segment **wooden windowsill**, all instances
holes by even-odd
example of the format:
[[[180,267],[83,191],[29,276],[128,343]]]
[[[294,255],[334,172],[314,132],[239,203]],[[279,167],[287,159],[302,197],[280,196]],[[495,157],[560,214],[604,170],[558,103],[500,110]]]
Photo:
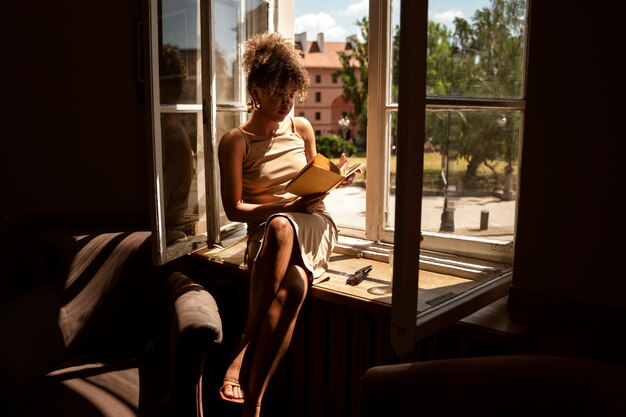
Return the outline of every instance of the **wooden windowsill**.
[[[323,275],[314,281],[310,296],[378,314],[382,316],[391,316],[391,295],[376,295],[371,293],[372,288],[391,284],[391,271],[386,260],[372,259],[352,256],[348,254],[335,252],[332,256],[329,268]],[[447,311],[446,305],[453,304],[458,295],[474,291],[492,277],[486,275],[478,278],[469,278],[428,270],[420,269],[418,297],[418,314],[422,315],[431,311]],[[225,248],[203,248],[193,252],[192,256],[203,258],[239,276],[247,276],[248,272],[244,263],[245,244],[246,240],[243,236]],[[346,283],[347,278],[357,270],[368,265],[372,265],[372,271],[359,285],[351,286]],[[466,310],[469,315],[480,307]],[[461,315],[457,319],[465,316]]]

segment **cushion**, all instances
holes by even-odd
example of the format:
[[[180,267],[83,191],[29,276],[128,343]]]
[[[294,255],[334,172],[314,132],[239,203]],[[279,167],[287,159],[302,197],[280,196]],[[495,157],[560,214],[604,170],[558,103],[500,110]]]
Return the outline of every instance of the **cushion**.
[[[38,417],[46,415],[72,417],[116,417],[159,416],[164,415],[165,409],[158,376],[150,374],[151,368],[134,359],[112,363],[97,363],[65,368],[49,374],[40,386],[32,392],[26,407],[20,410],[20,416],[29,417]],[[141,385],[142,399],[139,395]]]

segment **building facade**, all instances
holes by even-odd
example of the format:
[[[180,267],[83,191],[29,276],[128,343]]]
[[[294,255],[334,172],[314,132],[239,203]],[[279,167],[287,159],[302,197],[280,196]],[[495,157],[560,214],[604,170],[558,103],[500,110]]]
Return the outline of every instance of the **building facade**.
[[[336,72],[341,69],[339,53],[351,51],[352,47],[351,41],[341,42],[324,42],[324,33],[318,33],[315,41],[308,43],[305,32],[295,35],[296,46],[301,50],[305,66],[310,76],[310,82],[309,93],[305,101],[301,103],[295,102],[294,115],[306,117],[311,123],[317,136],[332,134],[342,135],[342,127],[340,122],[345,123],[346,117],[349,123],[343,132],[348,138],[355,138],[356,128],[358,124],[353,118],[354,104],[345,101],[343,97],[343,86]]]

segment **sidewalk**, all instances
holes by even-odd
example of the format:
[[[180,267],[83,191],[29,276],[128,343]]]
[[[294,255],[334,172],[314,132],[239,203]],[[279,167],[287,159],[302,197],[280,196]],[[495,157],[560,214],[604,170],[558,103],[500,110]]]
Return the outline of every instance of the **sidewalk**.
[[[461,197],[453,196],[448,198],[448,207],[454,207],[454,218],[455,234],[459,235],[480,236],[500,240],[511,241],[513,237],[516,205],[516,201],[502,201],[496,197]],[[334,189],[325,200],[327,210],[331,213],[339,226],[349,226],[365,228],[365,188],[358,186]],[[444,202],[444,196],[427,196],[423,198],[421,231],[439,232]],[[485,209],[488,213],[488,230],[480,230],[481,214]],[[395,208],[395,195],[391,195],[390,200],[390,206]],[[390,223],[393,224],[395,220],[393,213],[390,213]]]

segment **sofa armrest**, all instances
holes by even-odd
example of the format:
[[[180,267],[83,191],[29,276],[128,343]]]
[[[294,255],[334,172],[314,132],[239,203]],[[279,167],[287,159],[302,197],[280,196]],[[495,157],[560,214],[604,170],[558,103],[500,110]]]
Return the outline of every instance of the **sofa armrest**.
[[[222,324],[216,301],[208,291],[185,275],[179,272],[172,272],[166,280],[166,291],[169,297],[170,325],[169,341],[170,345],[170,380],[172,408],[176,416],[201,416],[202,375],[205,357],[217,347],[222,340]]]

